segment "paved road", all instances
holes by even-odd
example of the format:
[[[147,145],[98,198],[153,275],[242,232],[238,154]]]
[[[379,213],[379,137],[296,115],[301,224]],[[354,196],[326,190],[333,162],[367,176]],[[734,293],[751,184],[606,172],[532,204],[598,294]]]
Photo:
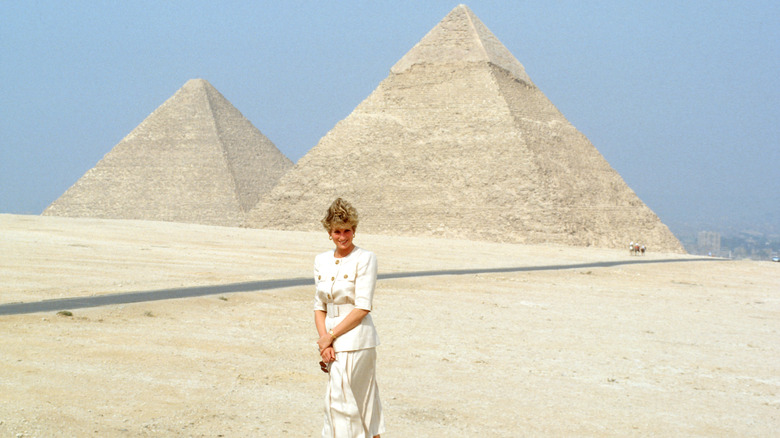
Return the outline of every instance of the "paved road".
[[[313,278],[301,278],[281,279],[208,286],[202,286],[102,295],[17,303],[0,304],[0,316],[7,315],[46,312],[122,304],[233,293],[238,292],[250,292],[301,286],[313,285]],[[378,280],[421,277],[463,275],[558,270],[611,267],[620,265],[719,261],[725,259],[709,258],[681,259],[643,259],[638,257],[627,260],[560,265],[472,269],[460,269],[408,272],[380,274]]]

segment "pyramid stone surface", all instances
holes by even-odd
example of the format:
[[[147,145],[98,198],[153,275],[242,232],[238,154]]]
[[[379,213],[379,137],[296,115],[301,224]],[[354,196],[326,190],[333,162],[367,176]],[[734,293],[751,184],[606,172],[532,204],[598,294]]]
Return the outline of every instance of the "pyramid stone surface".
[[[338,123],[259,203],[249,215],[248,226],[300,230],[320,230],[319,220],[332,199],[340,195],[353,203],[361,214],[360,231],[381,234],[425,235],[480,240],[625,248],[631,240],[644,242],[650,250],[683,252],[683,247],[657,216],[640,200],[583,134],[579,133],[532,82],[523,67],[466,6],[459,5],[391,68],[389,76],[345,119]]]
[[[46,209],[42,214],[61,216],[156,220],[231,226],[242,225],[248,211],[255,206],[261,195],[269,191],[293,164],[280,151],[207,81],[193,78],[141,123],[69,189]]]

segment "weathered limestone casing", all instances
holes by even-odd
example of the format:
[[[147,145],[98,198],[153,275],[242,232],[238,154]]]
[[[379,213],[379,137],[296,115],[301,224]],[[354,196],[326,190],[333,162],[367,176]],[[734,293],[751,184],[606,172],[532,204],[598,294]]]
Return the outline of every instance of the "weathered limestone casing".
[[[420,235],[524,243],[546,243],[624,248],[631,240],[644,242],[652,250],[683,252],[682,246],[660,219],[640,200],[583,134],[577,131],[533,83],[523,67],[466,6],[459,5],[392,67],[388,77],[288,172],[248,215],[248,226],[296,230],[319,230],[320,220],[331,200],[340,195],[354,204],[362,214],[359,230],[366,233]]]
[[[256,204],[260,196],[271,189],[292,164],[279,150],[207,81],[193,78],[141,123],[59,198],[44,211],[43,215],[172,221],[237,227],[244,222],[246,213]]]

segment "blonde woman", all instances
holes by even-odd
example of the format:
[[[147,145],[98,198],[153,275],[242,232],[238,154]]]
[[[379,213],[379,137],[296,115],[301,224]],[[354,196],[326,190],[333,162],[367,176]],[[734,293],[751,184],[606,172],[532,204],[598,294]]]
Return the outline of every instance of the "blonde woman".
[[[329,376],[326,397],[325,422],[321,436],[329,438],[354,437],[378,437],[385,429],[375,372],[376,348],[380,342],[370,314],[377,277],[377,262],[374,253],[355,246],[353,240],[358,222],[357,211],[347,202],[338,197],[330,206],[322,224],[336,248],[316,256],[314,266],[316,292],[314,308],[315,324],[319,336],[318,345],[322,361],[320,365]]]

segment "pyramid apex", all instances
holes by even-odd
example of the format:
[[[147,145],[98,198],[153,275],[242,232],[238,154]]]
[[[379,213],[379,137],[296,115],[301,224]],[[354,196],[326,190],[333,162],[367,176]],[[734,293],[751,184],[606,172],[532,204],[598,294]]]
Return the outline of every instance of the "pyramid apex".
[[[418,64],[438,64],[487,62],[502,68],[509,72],[515,78],[533,87],[533,84],[522,65],[498,39],[465,4],[459,4],[454,8],[408,52],[391,68],[391,73],[397,74],[408,70]]]
[[[198,87],[205,88],[214,88],[207,80],[200,78],[192,78],[194,79],[190,79],[181,87],[184,88],[194,88]]]

